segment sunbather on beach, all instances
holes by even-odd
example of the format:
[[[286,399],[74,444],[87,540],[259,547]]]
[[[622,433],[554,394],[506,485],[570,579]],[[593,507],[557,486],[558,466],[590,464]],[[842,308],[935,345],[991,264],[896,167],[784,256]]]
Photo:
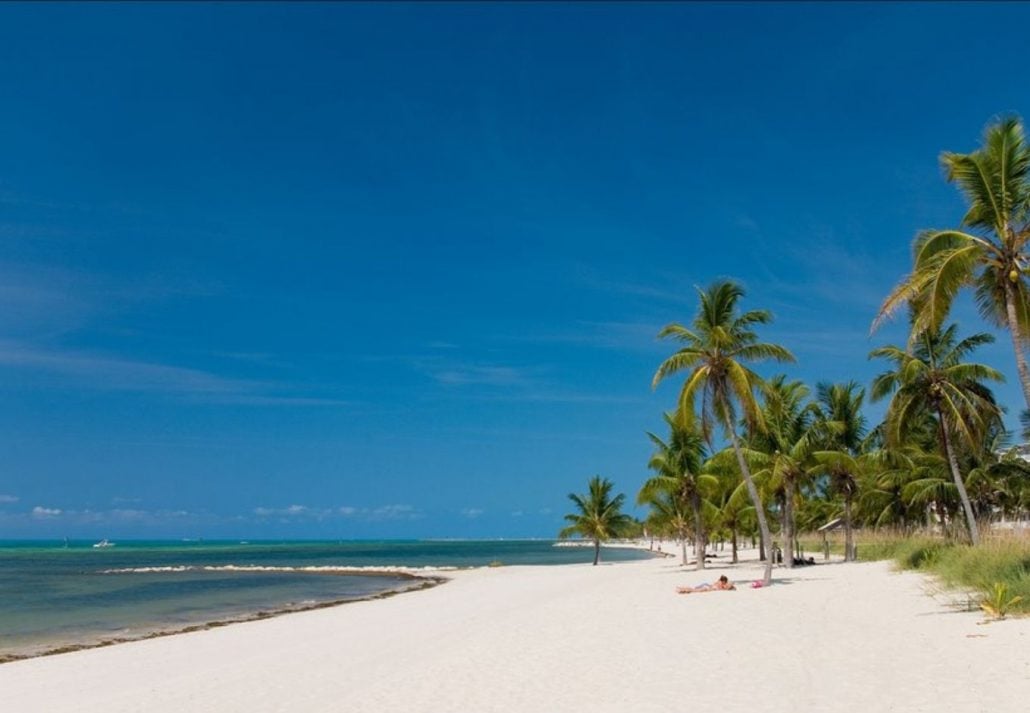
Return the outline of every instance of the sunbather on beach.
[[[713,583],[704,583],[693,587],[687,586],[677,588],[677,592],[681,594],[686,594],[698,592],[723,591],[735,590],[736,588],[728,579],[724,574],[718,580]]]

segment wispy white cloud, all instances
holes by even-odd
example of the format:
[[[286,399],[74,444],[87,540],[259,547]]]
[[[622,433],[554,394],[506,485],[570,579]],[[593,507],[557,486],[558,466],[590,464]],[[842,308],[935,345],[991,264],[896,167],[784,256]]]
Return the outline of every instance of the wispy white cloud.
[[[206,512],[195,512],[179,509],[167,509],[147,510],[130,508],[98,509],[86,508],[82,509],[36,506],[30,510],[0,509],[0,526],[13,532],[21,531],[27,534],[70,535],[76,532],[88,536],[129,531],[140,534],[147,531],[182,532],[182,528],[212,527],[227,522],[235,522],[233,517]]]
[[[257,507],[253,509],[253,514],[262,518],[272,517],[287,518],[323,518],[331,514],[331,510],[326,508],[313,508],[298,504],[293,504],[282,508]]]
[[[197,516],[197,514],[182,510],[170,510],[164,509],[155,511],[130,508],[116,508],[108,510],[50,508],[36,505],[28,514],[35,519],[50,519],[59,518],[72,524],[96,524],[143,523],[150,524],[164,522],[170,519],[178,519]]]
[[[760,224],[753,218],[746,214],[740,214],[735,218],[734,222],[736,226],[745,230],[756,232],[760,232]]]
[[[37,334],[69,331],[83,325],[91,314],[96,311],[94,300],[72,287],[80,281],[78,273],[61,267],[15,265],[8,262],[0,262],[0,303],[5,307],[0,313],[0,326],[6,334]]]
[[[373,362],[396,363],[423,375],[438,384],[448,387],[485,386],[506,387],[527,387],[539,382],[540,375],[546,370],[542,367],[506,364],[489,361],[469,359],[463,360],[448,355],[434,354],[380,355],[363,356],[364,361]]]
[[[250,390],[262,384],[225,378],[199,370],[163,364],[96,355],[72,350],[45,350],[10,341],[0,341],[0,365],[32,369],[83,379],[92,386],[118,390],[205,393],[233,393]]]
[[[432,370],[432,377],[441,384],[457,386],[472,385],[507,386],[526,385],[532,383],[532,378],[529,370],[516,367],[496,365],[463,364]]]
[[[517,393],[479,394],[464,396],[469,401],[528,403],[583,404],[633,404],[646,403],[646,399],[641,397],[602,393],[577,393],[556,388],[552,390],[538,389]]]
[[[358,520],[366,522],[396,520],[412,520],[422,518],[423,514],[411,504],[391,504],[374,507],[365,507],[343,506],[336,508],[313,507],[297,504],[284,507],[255,507],[251,513],[259,519],[277,519],[281,521],[302,520],[321,520],[334,517]]]
[[[905,267],[896,265],[893,257],[867,251],[862,240],[844,241],[832,227],[816,225],[811,227],[809,240],[793,243],[789,248],[792,274],[786,277],[772,276],[769,280],[772,293],[805,298],[802,304],[823,310],[830,304],[860,309],[870,314],[870,322],[891,287],[900,278]],[[799,274],[805,279],[796,279]]]
[[[656,336],[665,323],[659,319],[630,322],[608,321],[578,321],[572,328],[560,332],[523,334],[504,337],[504,341],[549,344],[562,344],[579,345],[610,350],[642,352],[658,352],[669,349]]]
[[[365,521],[401,520],[413,520],[423,518],[423,513],[413,506],[406,504],[390,504],[373,508],[348,506],[343,506],[338,509],[339,514],[347,518]]]
[[[215,404],[251,406],[351,406],[355,402],[338,398],[282,393],[289,390],[289,385],[268,381],[239,379],[222,376],[208,371],[181,366],[102,355],[74,350],[44,349],[9,340],[0,342],[0,366],[57,376],[63,383],[85,389],[165,394]]]
[[[469,519],[474,519],[479,517],[484,514],[485,510],[478,508],[471,507],[473,508],[465,508],[461,510],[461,515]]]
[[[228,405],[255,406],[325,406],[332,407],[355,406],[357,402],[350,400],[330,398],[239,394],[232,394],[230,395],[210,395],[204,398],[204,402]]]
[[[9,504],[16,503],[19,501],[19,497],[8,494],[0,494],[0,504]]]
[[[644,298],[645,300],[682,305],[683,304],[693,304],[698,297],[692,285],[683,283],[682,276],[677,274],[650,274],[646,283],[633,280],[613,279],[601,275],[593,268],[582,266],[575,273],[575,281],[584,288],[627,296]]]
[[[51,211],[69,211],[93,213],[98,212],[125,214],[137,214],[141,212],[141,208],[125,203],[108,203],[100,205],[89,202],[84,202],[61,200],[55,200],[8,189],[0,189],[0,204],[15,207],[24,207],[39,208]]]
[[[37,335],[74,332],[87,327],[101,318],[173,299],[205,297],[221,293],[221,285],[199,281],[191,274],[171,275],[166,273],[138,274],[117,278],[56,265],[19,263],[0,260],[0,299],[5,308],[0,314],[0,327],[8,334]],[[3,237],[3,224],[0,224],[0,237]]]

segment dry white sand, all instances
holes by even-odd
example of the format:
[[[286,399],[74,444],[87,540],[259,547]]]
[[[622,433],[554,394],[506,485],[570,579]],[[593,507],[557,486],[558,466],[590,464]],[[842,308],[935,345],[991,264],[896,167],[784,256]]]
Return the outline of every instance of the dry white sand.
[[[892,572],[886,563],[837,564],[778,571],[771,588],[684,595],[674,594],[674,586],[709,581],[723,572],[745,584],[761,574],[755,563],[726,569],[717,564],[702,573],[682,569],[673,558],[598,566],[508,567],[454,573],[453,581],[434,589],[198,632],[0,665],[0,710],[15,712],[219,711],[480,712],[631,711],[635,713],[699,710],[788,712],[871,711],[1020,711],[1030,706],[1030,619],[982,625],[979,613],[956,613],[928,593],[928,581],[917,574]]]

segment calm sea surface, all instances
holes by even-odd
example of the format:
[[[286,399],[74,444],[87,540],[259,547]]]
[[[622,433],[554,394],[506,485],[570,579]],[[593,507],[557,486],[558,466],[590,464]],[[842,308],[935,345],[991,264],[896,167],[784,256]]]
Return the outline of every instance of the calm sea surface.
[[[419,585],[404,573],[422,568],[486,566],[491,563],[548,565],[590,562],[591,548],[554,547],[552,541],[499,541],[190,542],[119,541],[112,547],[94,548],[92,542],[0,541],[0,658],[41,652],[68,645],[93,644],[109,639],[132,638],[213,622],[252,617],[262,612],[277,612],[363,598]],[[605,549],[603,556],[607,561],[647,558],[649,553],[626,549]],[[362,574],[344,571],[353,568],[399,568],[397,573]]]

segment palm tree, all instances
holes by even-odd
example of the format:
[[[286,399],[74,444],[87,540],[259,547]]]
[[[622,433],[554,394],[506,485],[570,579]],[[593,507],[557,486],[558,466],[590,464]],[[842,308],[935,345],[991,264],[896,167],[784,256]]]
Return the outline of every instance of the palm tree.
[[[1030,464],[1019,455],[1017,449],[1005,449],[1007,433],[1000,431],[986,441],[979,452],[969,454],[968,459],[970,466],[966,481],[973,507],[980,522],[987,523],[996,510],[1007,516],[1016,516],[1023,492],[1030,481]]]
[[[745,294],[741,286],[729,280],[716,282],[705,290],[699,289],[700,307],[690,330],[677,323],[669,324],[660,331],[659,338],[672,337],[685,345],[660,365],[653,379],[653,389],[667,376],[685,370],[689,372],[678,398],[681,413],[694,414],[696,397],[701,396],[701,431],[711,443],[713,422],[720,422],[731,442],[757,516],[761,535],[766,543],[771,542],[770,533],[761,500],[740,446],[736,430],[737,408],[748,426],[756,432],[764,431],[764,423],[754,392],[761,380],[744,363],[761,360],[793,361],[793,355],[782,346],[760,342],[752,327],[771,322],[772,314],[762,309],[738,314],[737,303]],[[772,561],[770,556],[766,561],[764,583],[771,583]]]
[[[940,471],[941,455],[939,423],[935,415],[924,409],[910,414],[904,427],[903,439],[899,441],[896,433],[889,441],[887,436],[891,424],[881,421],[862,442],[863,454],[856,460],[859,467],[857,509],[860,520],[877,528],[886,526],[901,529],[908,534],[913,528],[927,525],[928,505],[911,499],[914,489],[910,483],[927,478],[931,472]],[[941,519],[941,507],[936,516]]]
[[[873,401],[891,395],[886,421],[886,437],[889,444],[900,444],[906,429],[927,416],[934,418],[941,451],[948,465],[965,514],[970,540],[975,545],[979,543],[979,533],[975,516],[959,470],[955,436],[972,448],[976,448],[977,440],[985,434],[991,423],[1001,417],[990,390],[981,383],[986,380],[1003,381],[1003,376],[995,370],[982,364],[963,362],[964,358],[980,345],[993,342],[993,336],[986,334],[975,334],[960,341],[956,339],[957,326],[952,325],[943,330],[926,330],[919,334],[914,350],[910,353],[896,346],[885,346],[871,351],[870,358],[884,358],[892,362],[895,368],[876,377],[871,388]]]
[[[832,384],[824,382],[817,385],[820,419],[827,427],[822,430],[825,438],[824,449],[814,453],[816,463],[825,468],[830,480],[831,489],[844,499],[845,561],[853,561],[854,555],[852,524],[852,505],[858,490],[858,476],[862,468],[858,459],[866,435],[865,420],[861,410],[865,392],[855,381],[842,384]]]
[[[754,475],[782,493],[782,532],[785,566],[793,568],[795,544],[795,518],[794,507],[800,486],[814,465],[812,457],[820,440],[819,435],[824,423],[816,419],[818,412],[816,405],[806,402],[809,392],[807,387],[799,381],[787,382],[783,375],[779,375],[762,385],[763,401],[762,411],[766,428],[764,432],[757,433],[750,439],[746,454],[748,461],[760,468]]]
[[[949,182],[955,182],[970,204],[959,229],[923,231],[914,241],[914,268],[887,297],[873,325],[873,329],[907,303],[915,309],[913,336],[940,328],[958,291],[965,286],[975,286],[976,299],[982,316],[992,324],[1009,329],[1026,405],[1030,408],[1030,372],[1025,351],[1026,342],[1030,335],[1030,253],[1027,248],[1030,240],[1030,147],[1026,143],[1022,122],[1011,116],[988,126],[980,149],[968,154],[944,152],[941,157]]]
[[[715,477],[701,473],[705,458],[704,439],[695,426],[695,419],[678,411],[664,416],[670,432],[668,443],[652,433],[646,434],[657,448],[648,465],[657,474],[644,483],[638,495],[637,504],[653,503],[664,495],[690,509],[692,514],[697,556],[696,569],[703,569],[706,540],[702,509],[703,496],[702,489],[715,483]],[[683,565],[687,565],[685,531],[679,535],[683,545]]]
[[[736,564],[738,560],[738,545],[739,535],[743,532],[746,536],[748,529],[753,533],[754,521],[750,516],[754,511],[742,482],[735,483],[727,480],[720,480],[722,487],[719,489],[715,512],[715,519],[717,527],[730,533],[732,563]]]
[[[953,521],[953,514],[961,507],[959,503],[960,497],[953,478],[949,477],[949,467],[944,458],[937,454],[926,454],[919,462],[917,468],[912,471],[908,480],[902,490],[902,499],[914,510],[929,514],[933,512],[939,522],[942,535],[947,536],[949,529],[948,524]]]
[[[682,563],[685,567],[687,563],[687,540],[691,529],[692,515],[690,511],[689,503],[678,497],[675,493],[656,491],[645,501],[651,508],[647,518],[649,531],[680,540]]]
[[[578,512],[565,515],[565,521],[571,523],[560,531],[559,538],[563,539],[576,535],[592,540],[594,547],[594,566],[600,561],[600,543],[621,535],[632,525],[633,519],[620,511],[625,499],[623,493],[612,497],[613,483],[608,479],[595,476],[589,480],[587,494],[570,493],[568,497],[576,505]]]
[[[713,477],[716,484],[715,492],[709,503],[714,529],[729,533],[731,546],[732,564],[738,563],[738,545],[740,535],[753,537],[757,526],[753,505],[731,448],[727,448],[711,456],[702,467],[704,473]]]
[[[925,509],[915,510],[912,504],[902,496],[908,484],[920,476],[916,464],[925,454],[916,446],[907,445],[900,449],[883,448],[872,451],[864,455],[860,464],[865,466],[858,473],[858,497],[856,503],[859,520],[876,527],[900,527],[907,532],[919,520],[925,520]]]

